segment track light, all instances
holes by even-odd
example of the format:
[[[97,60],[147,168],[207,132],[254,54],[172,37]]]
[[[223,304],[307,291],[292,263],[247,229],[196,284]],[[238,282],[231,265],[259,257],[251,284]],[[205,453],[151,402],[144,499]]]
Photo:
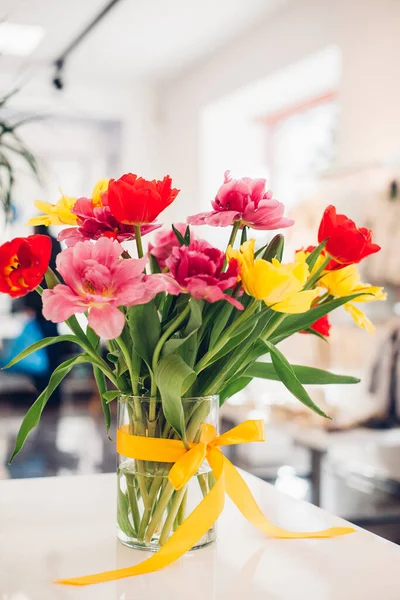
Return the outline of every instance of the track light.
[[[76,48],[90,33],[95,27],[109,12],[121,0],[110,0],[91,22],[77,36],[64,50],[55,61],[54,64],[56,71],[52,81],[52,83],[57,90],[62,90],[64,86],[64,83],[62,75],[62,71],[65,65],[65,61],[67,58]]]
[[[59,59],[54,63],[56,69],[54,77],[52,81],[52,82],[54,86],[57,90],[62,90],[64,86],[64,84],[62,74],[64,65],[64,61],[63,59]]]

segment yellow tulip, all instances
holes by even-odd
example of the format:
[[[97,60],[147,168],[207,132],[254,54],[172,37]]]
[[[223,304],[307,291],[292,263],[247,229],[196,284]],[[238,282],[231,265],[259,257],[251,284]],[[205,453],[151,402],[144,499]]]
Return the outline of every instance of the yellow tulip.
[[[107,178],[103,178],[98,181],[94,187],[92,193],[92,205],[101,207],[102,205],[102,194],[104,194],[108,189],[109,179]]]
[[[30,219],[27,224],[32,226],[41,225],[77,225],[77,217],[71,212],[75,204],[77,199],[73,197],[65,196],[63,193],[60,199],[56,204],[47,203],[39,200],[35,202],[35,207],[44,214]],[[97,182],[92,191],[92,202],[93,206],[102,207],[102,195],[108,190],[109,179],[103,178]]]
[[[352,317],[357,326],[364,329],[371,334],[375,332],[375,327],[368,317],[358,307],[351,303],[346,303],[344,306],[345,309]]]
[[[337,297],[342,297],[360,292],[360,294],[369,294],[363,295],[352,301],[361,302],[369,302],[379,300],[385,300],[387,295],[383,292],[383,288],[360,282],[360,275],[356,265],[350,265],[341,269],[326,273],[320,281],[321,285],[326,288],[331,295]]]
[[[366,329],[369,333],[373,333],[374,327],[372,323],[360,309],[353,304],[355,302],[360,303],[386,300],[387,295],[381,287],[365,284],[360,281],[360,275],[356,265],[351,265],[335,271],[331,271],[325,274],[320,281],[320,285],[326,288],[329,294],[338,298],[357,293],[364,294],[357,297],[350,302],[345,304],[344,307],[359,327]]]
[[[41,225],[49,226],[52,225],[76,225],[77,221],[77,217],[71,211],[75,204],[77,198],[70,197],[63,194],[56,204],[47,203],[39,200],[35,202],[35,207],[45,214],[30,219],[27,224],[32,226]]]
[[[239,265],[239,272],[243,287],[247,294],[263,301],[275,311],[284,313],[295,314],[305,312],[310,309],[312,303],[319,294],[321,290],[302,290],[309,276],[309,270],[304,258],[300,257],[294,263],[282,264],[274,258],[271,263],[263,259],[254,257],[255,240],[251,239],[243,244],[239,250],[234,250],[229,246],[227,253],[227,259],[235,258]]]

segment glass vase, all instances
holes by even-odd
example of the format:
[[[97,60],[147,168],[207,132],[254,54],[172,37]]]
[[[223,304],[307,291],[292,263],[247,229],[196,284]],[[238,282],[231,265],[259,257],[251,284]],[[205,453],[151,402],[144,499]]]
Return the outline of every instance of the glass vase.
[[[207,460],[203,463],[198,472],[182,489],[176,491],[168,481],[168,474],[173,464],[139,460],[118,455],[118,466],[117,537],[122,544],[138,549],[156,551],[161,547],[210,490],[214,482],[213,474]],[[161,401],[155,398],[124,396],[118,400],[118,426],[133,435],[170,439],[181,439],[168,423],[163,412]],[[219,400],[218,396],[182,398],[186,428],[186,437],[189,442],[199,441],[203,424],[208,423],[214,426],[218,434],[219,418],[218,420]],[[207,545],[215,540],[215,526],[213,526],[193,548],[199,548]]]

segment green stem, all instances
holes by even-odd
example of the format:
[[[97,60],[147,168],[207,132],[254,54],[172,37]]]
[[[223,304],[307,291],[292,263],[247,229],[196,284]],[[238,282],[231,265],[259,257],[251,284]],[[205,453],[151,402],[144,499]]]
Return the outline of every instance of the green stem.
[[[247,227],[245,226],[243,226],[242,232],[241,236],[240,245],[244,244],[247,240]]]
[[[243,313],[226,329],[224,334],[220,338],[219,342],[214,345],[212,349],[205,353],[198,363],[195,365],[194,370],[198,374],[206,368],[212,359],[230,340],[235,330],[253,314],[259,305],[259,300],[255,299]]]
[[[214,473],[211,471],[209,471],[208,476],[208,481],[209,489],[211,490],[214,486],[216,483],[216,481]]]
[[[130,504],[132,517],[135,528],[136,534],[139,530],[140,522],[140,515],[137,500],[136,493],[136,489],[134,483],[134,478],[133,474],[129,474],[125,473],[127,484],[127,489],[129,504]]]
[[[146,476],[143,461],[137,460],[135,462],[138,473],[136,477],[138,482],[140,492],[142,496],[143,502],[146,508],[148,501],[148,495],[146,483]],[[127,406],[127,410],[129,418],[129,433],[133,435],[139,435],[144,436],[145,434],[144,428],[142,423],[137,421],[134,410],[130,403],[130,399],[126,400]],[[133,398],[133,402],[139,401],[140,405],[140,399]]]
[[[175,520],[186,492],[186,486],[178,491],[174,492],[172,502],[160,536],[159,541],[160,546],[164,545],[168,539]]]
[[[174,522],[174,526],[173,527],[174,531],[182,524],[185,519],[186,509],[187,503],[188,491],[186,488],[185,493],[180,506],[176,517]]]
[[[74,334],[78,339],[79,343],[86,352],[91,358],[95,365],[99,367],[109,380],[118,388],[118,384],[116,379],[107,364],[102,358],[96,351],[91,344],[89,340],[84,332],[74,314],[69,319],[65,321],[68,326]]]
[[[130,433],[136,435],[145,436],[145,428],[143,422],[143,415],[140,402],[140,398],[134,397],[133,399],[135,410],[133,410],[127,399],[127,407],[130,423]],[[137,478],[138,483],[144,506],[148,508],[149,501],[146,483],[146,475],[143,461],[137,459],[135,462],[138,471]],[[138,411],[141,416],[137,416]]]
[[[320,267],[316,270],[314,274],[313,273],[308,281],[307,281],[305,287],[304,285],[304,290],[311,289],[315,283],[319,280],[325,268],[329,263],[332,259],[331,256],[328,255],[324,260]]]
[[[134,378],[131,383],[132,385],[132,390],[135,396],[139,396],[139,383],[138,381],[140,372],[141,364],[141,359],[139,355],[134,351],[132,353],[132,369],[134,376]],[[137,374],[137,376],[134,375]]]
[[[208,487],[207,476],[204,472],[203,474],[199,474],[197,477],[199,484],[203,497],[205,497],[208,493],[209,492]]]
[[[271,319],[267,327],[264,331],[262,335],[261,339],[265,340],[269,338],[275,331],[283,321],[288,315],[287,313],[278,313],[275,319]]]
[[[140,525],[136,530],[138,533],[138,540],[143,541],[147,525],[150,519],[153,508],[158,492],[163,480],[163,476],[155,476],[151,485],[148,495],[148,504],[145,508],[140,524]]]
[[[145,540],[147,544],[150,544],[153,535],[161,520],[171,498],[174,492],[173,486],[168,482],[163,490],[156,507],[149,525],[146,532]]]
[[[194,407],[187,419],[186,424],[187,428],[186,432],[186,436],[189,442],[194,441],[198,438],[201,432],[201,427],[210,411],[210,404],[208,400],[199,400]],[[164,478],[166,482],[165,487],[161,489],[160,495],[154,512],[147,530],[145,538],[146,542],[150,543],[153,533],[159,525],[170,500],[175,490],[169,482],[167,478]],[[163,434],[163,438],[168,438],[168,433],[171,428],[167,422]],[[168,536],[176,515],[176,511],[174,517],[170,519],[170,526],[168,532]],[[168,515],[172,509],[172,506],[168,511]],[[163,537],[167,536],[166,532]],[[177,510],[180,508],[178,504]]]
[[[120,337],[115,339],[120,348],[124,357],[129,373],[131,382],[131,386],[133,394],[133,396],[137,395],[137,390],[134,383],[135,379],[134,375],[132,362],[130,354],[128,349],[122,337]],[[141,406],[138,414],[139,418],[142,418]]]
[[[140,226],[141,225],[134,225],[135,236],[136,246],[137,248],[138,258],[142,258],[144,255],[142,241]]]
[[[330,296],[328,291],[326,293],[319,297],[318,300],[318,306],[322,304],[327,300],[328,300],[329,296]]]
[[[184,321],[190,311],[190,300],[185,308],[172,322],[160,338],[155,348],[152,361],[152,370],[154,375],[157,366],[162,349],[165,343]],[[151,393],[151,400],[154,400],[154,403],[150,402],[150,420],[155,420],[155,406],[156,408],[155,398],[157,391],[156,385],[153,378]]]
[[[186,437],[189,442],[197,441],[196,438],[201,431],[201,427],[204,422],[210,411],[210,404],[208,400],[200,400],[197,405],[195,411],[194,411],[189,424],[186,430]]]
[[[235,221],[233,226],[231,234],[228,242],[227,249],[231,246],[233,247],[236,237],[238,231],[240,227],[241,223],[240,221]]]

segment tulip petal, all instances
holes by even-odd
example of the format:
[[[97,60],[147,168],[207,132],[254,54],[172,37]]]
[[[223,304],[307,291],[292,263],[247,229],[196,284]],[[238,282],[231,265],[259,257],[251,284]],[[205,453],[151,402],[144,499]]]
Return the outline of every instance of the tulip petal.
[[[346,303],[344,306],[345,310],[349,313],[358,327],[365,329],[368,333],[373,334],[375,330],[375,327],[368,317],[365,314],[365,313],[351,303]]]
[[[43,291],[42,299],[43,305],[43,315],[46,319],[55,323],[63,322],[71,317],[74,313],[84,313],[87,309],[87,304],[83,303],[81,298],[74,293],[68,286],[61,284],[56,286],[51,290],[47,289]]]
[[[90,327],[101,337],[106,340],[114,339],[120,336],[125,324],[125,315],[117,308],[109,304],[105,304],[100,307],[94,307],[92,306],[89,312],[88,321]]]
[[[232,225],[236,220],[240,220],[241,215],[236,211],[232,211],[226,210],[221,212],[217,211],[204,212],[188,217],[187,222],[190,225],[208,225],[213,226],[226,227]]]
[[[282,301],[272,305],[268,301],[268,306],[271,306],[272,309],[278,312],[292,314],[299,314],[308,311],[316,297],[320,294],[320,289],[312,290],[301,291],[294,294]]]

